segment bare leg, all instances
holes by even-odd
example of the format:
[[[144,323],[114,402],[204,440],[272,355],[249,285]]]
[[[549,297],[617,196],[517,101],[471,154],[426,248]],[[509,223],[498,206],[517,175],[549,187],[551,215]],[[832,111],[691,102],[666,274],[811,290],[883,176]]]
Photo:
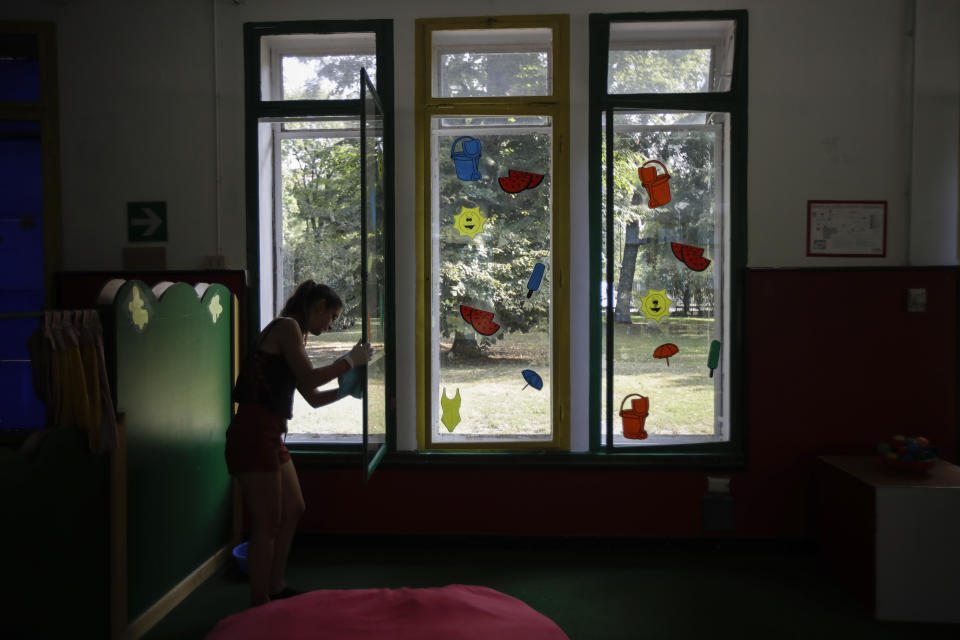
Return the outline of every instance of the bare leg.
[[[238,475],[244,497],[251,519],[251,533],[248,548],[248,568],[251,590],[251,606],[257,606],[269,602],[269,580],[275,552],[275,542],[281,521],[281,472],[252,472]]]
[[[273,561],[270,577],[270,594],[276,594],[286,588],[285,573],[289,553],[299,520],[306,509],[297,474],[292,460],[281,465],[280,469],[281,489],[281,517],[274,545]]]

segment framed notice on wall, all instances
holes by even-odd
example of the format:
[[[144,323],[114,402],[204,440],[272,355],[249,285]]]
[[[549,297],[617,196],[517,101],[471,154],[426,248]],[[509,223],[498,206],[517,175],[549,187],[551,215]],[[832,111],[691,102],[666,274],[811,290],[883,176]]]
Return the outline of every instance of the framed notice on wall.
[[[886,257],[887,201],[841,201],[809,200],[807,206],[807,256],[840,257]]]

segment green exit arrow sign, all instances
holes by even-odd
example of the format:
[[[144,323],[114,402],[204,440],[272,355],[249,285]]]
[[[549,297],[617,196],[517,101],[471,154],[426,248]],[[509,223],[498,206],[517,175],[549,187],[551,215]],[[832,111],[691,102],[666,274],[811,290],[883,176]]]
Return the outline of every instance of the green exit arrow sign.
[[[127,206],[128,242],[167,242],[167,223],[166,202],[129,202]]]

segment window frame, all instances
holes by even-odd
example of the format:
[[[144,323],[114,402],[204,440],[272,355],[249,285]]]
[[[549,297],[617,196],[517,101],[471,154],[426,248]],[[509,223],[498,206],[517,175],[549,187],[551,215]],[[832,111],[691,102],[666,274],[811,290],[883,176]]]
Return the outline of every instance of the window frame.
[[[417,19],[416,24],[415,142],[416,146],[416,245],[417,263],[416,292],[416,434],[418,449],[427,452],[486,451],[495,456],[511,455],[517,452],[548,450],[568,453],[570,447],[569,372],[569,213],[569,16],[564,14],[532,16],[503,16]],[[433,395],[431,318],[435,311],[432,307],[432,217],[431,126],[432,118],[479,115],[545,115],[553,120],[553,192],[551,240],[553,288],[551,351],[552,355],[551,394],[552,439],[528,442],[485,440],[474,442],[434,442],[431,436],[435,424]],[[511,28],[550,28],[552,32],[550,68],[553,74],[550,95],[502,97],[434,97],[433,67],[437,60],[432,45],[432,32],[439,31]]]
[[[590,375],[588,413],[590,451],[618,457],[629,456],[642,465],[702,464],[740,467],[746,462],[746,434],[744,356],[746,237],[747,137],[747,11],[694,11],[684,12],[590,14],[589,136],[590,270],[588,301],[590,312]],[[617,109],[723,112],[729,114],[730,134],[730,208],[725,223],[729,229],[729,273],[724,275],[730,289],[729,309],[726,318],[729,325],[729,404],[727,415],[729,439],[723,442],[699,442],[649,445],[615,446],[609,416],[603,413],[602,357],[608,358],[607,377],[612,377],[611,351],[604,352],[605,337],[597,309],[601,308],[601,285],[605,276],[602,267],[602,231],[606,214],[603,204],[602,148],[605,122],[612,135],[613,116]],[[730,90],[692,93],[608,94],[609,27],[617,22],[666,21],[721,21],[735,22]],[[613,388],[607,383],[607,413],[613,413],[610,397]],[[602,428],[607,430],[606,442],[602,443]]]
[[[387,178],[384,186],[385,210],[385,260],[391,272],[395,272],[394,171],[395,161],[393,31],[393,20],[375,19],[371,20],[319,20],[243,23],[245,117],[246,250],[248,286],[254,291],[247,312],[249,331],[246,344],[240,345],[243,351],[254,348],[261,324],[261,303],[260,296],[262,256],[260,250],[262,244],[260,211],[262,199],[259,154],[259,127],[262,122],[303,119],[328,116],[361,119],[361,99],[313,100],[264,100],[261,93],[262,69],[266,65],[272,70],[279,65],[273,50],[267,48],[269,59],[262,59],[262,38],[281,35],[319,35],[353,33],[375,33],[377,67],[375,86],[384,108],[384,159]],[[396,395],[395,280],[388,277],[385,298],[385,342],[390,346],[385,353],[386,381],[386,451],[396,450]],[[333,442],[290,442],[289,447],[292,453],[349,453],[352,461],[363,438],[359,433],[355,439]],[[275,237],[271,238],[274,286],[277,278],[277,246]],[[277,221],[275,213],[270,223],[275,236]],[[274,174],[280,161],[274,159],[270,172]],[[274,83],[276,73],[271,73],[270,81],[280,87],[280,82]],[[276,204],[277,198],[270,194],[269,200]]]

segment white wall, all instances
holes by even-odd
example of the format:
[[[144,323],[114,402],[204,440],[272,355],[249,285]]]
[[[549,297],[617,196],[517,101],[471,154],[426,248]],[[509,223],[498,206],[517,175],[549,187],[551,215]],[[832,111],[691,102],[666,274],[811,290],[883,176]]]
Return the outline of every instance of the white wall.
[[[957,264],[958,180],[959,175],[957,142],[960,137],[960,17],[960,3],[955,0],[920,0],[916,6],[916,44],[914,64],[912,176],[909,263],[915,265]]]
[[[420,0],[322,3],[315,0],[42,0],[33,4],[6,2],[0,10],[2,19],[51,19],[57,21],[61,108],[64,262],[67,269],[119,269],[125,241],[125,202],[135,200],[167,200],[169,221],[168,266],[174,269],[200,268],[203,256],[224,253],[235,268],[245,266],[242,23],[268,20],[394,18],[397,121],[398,336],[413,337],[414,244],[413,89],[414,20],[419,17],[511,14],[570,13],[572,30],[572,190],[572,325],[586,327],[587,249],[586,93],[587,75],[588,12],[748,9],[749,13],[749,86],[748,261],[751,266],[907,265],[911,261],[956,262],[957,109],[957,8],[951,0],[919,0],[917,80],[914,84],[913,0],[600,0],[587,4],[577,0],[477,1],[467,4]],[[805,207],[808,199],[888,200],[888,245],[886,258],[856,259],[805,257]],[[400,348],[399,397],[413,398],[412,339],[400,339]],[[586,372],[586,338],[573,340],[573,372]],[[586,418],[585,394],[574,394],[573,421]],[[413,408],[401,407],[401,422],[413,422]],[[575,373],[573,389],[586,388],[584,373]],[[218,61],[214,85],[214,31]],[[218,153],[216,143],[218,125],[223,139]],[[216,157],[222,178],[217,189]]]
[[[913,83],[912,0],[672,0],[596,0],[587,8],[578,0],[527,0],[523,13],[571,13],[574,87],[587,83],[587,11],[644,11],[743,8],[750,12],[749,197],[749,263],[753,266],[903,264],[932,254],[939,263],[956,259],[957,88],[960,83],[958,5],[952,0],[918,0],[916,96],[911,94]],[[125,203],[130,200],[167,200],[169,222],[168,263],[171,268],[197,268],[221,247],[234,266],[244,266],[242,24],[247,21],[330,18],[393,18],[395,23],[398,123],[398,228],[412,229],[412,109],[414,19],[420,17],[516,13],[514,2],[485,1],[461,5],[421,0],[319,3],[314,0],[42,0],[34,3],[5,2],[0,10],[2,19],[51,19],[57,21],[61,104],[65,267],[72,269],[117,268],[125,242]],[[879,199],[889,201],[889,245],[887,258],[842,260],[804,257],[806,199]],[[586,174],[581,149],[586,143],[586,92],[573,91],[573,212],[586,211]],[[220,225],[217,220],[216,156],[217,109],[214,85],[214,12],[217,32],[221,143]],[[935,186],[913,190],[939,193],[935,207],[915,194],[911,213],[910,177],[938,174]],[[577,228],[584,217],[575,214],[573,238],[584,238]],[[401,249],[412,246],[412,234],[400,236]],[[920,150],[914,171],[914,140]],[[924,149],[936,139],[934,151]]]

